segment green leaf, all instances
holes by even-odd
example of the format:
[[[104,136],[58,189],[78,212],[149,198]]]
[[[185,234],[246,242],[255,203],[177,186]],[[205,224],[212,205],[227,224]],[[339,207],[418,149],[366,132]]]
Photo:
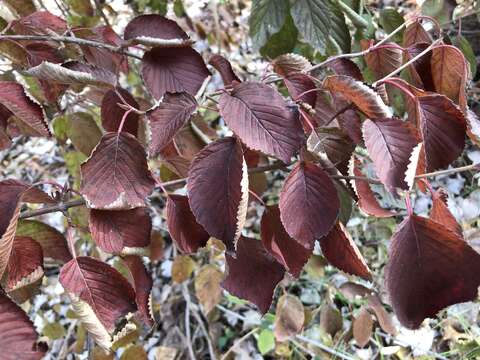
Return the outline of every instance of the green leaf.
[[[53,132],[55,136],[60,143],[65,143],[68,137],[67,132],[67,117],[64,115],[56,117],[53,121]]]
[[[349,219],[350,219],[352,211],[352,200],[351,196],[346,190],[343,186],[341,186],[335,182],[334,184],[337,190],[340,202],[340,208],[339,219],[343,224],[347,224]]]
[[[329,40],[336,43],[343,53],[347,53],[351,52],[351,36],[347,24],[346,24],[344,15],[341,9],[337,3],[330,1],[329,5],[330,7],[330,14],[331,24]]]
[[[173,8],[174,12],[177,17],[182,17],[186,16],[186,12],[184,7],[183,0],[175,0],[174,3]]]
[[[456,6],[456,0],[425,0],[422,6],[422,14],[436,18],[441,24],[450,21],[452,17],[453,12]]]
[[[18,14],[19,17],[23,17],[29,15],[37,10],[33,0],[3,0],[3,3],[15,13]]]
[[[91,4],[90,0],[67,0],[67,3],[71,10],[72,10],[79,15],[84,16],[93,16],[94,14],[94,9]]]
[[[331,20],[330,22],[331,12],[328,3],[323,0],[296,0],[291,9],[291,13],[295,24],[299,31],[307,42],[323,54],[326,48],[328,38],[330,34]]]
[[[395,8],[387,7],[380,11],[380,15],[379,22],[383,29],[389,34],[392,32],[404,23],[404,19],[398,12]],[[403,29],[395,34],[393,38],[394,42],[401,43],[403,40]]]
[[[297,40],[298,35],[298,31],[293,23],[292,17],[289,14],[284,25],[280,31],[272,36],[267,42],[260,50],[260,54],[265,57],[273,59],[282,54],[288,53],[292,52],[295,47]]]
[[[65,329],[60,323],[56,322],[54,323],[48,323],[43,329],[43,335],[47,337],[52,340],[60,339],[61,338],[66,335],[66,333]]]
[[[263,329],[260,333],[257,338],[257,346],[261,354],[264,355],[271,351],[275,348],[275,340],[274,335],[272,331],[268,329]]]
[[[92,116],[87,113],[79,112],[71,115],[68,119],[66,131],[68,136],[77,150],[88,156],[101,139],[102,133],[100,129]]]
[[[459,48],[462,52],[469,63],[470,67],[470,71],[472,76],[472,78],[474,78],[477,72],[477,66],[476,57],[471,45],[467,39],[463,36],[461,35],[457,35],[453,40],[455,46]]]
[[[289,7],[288,0],[253,0],[251,14],[249,20],[250,31],[249,32],[252,39],[254,48],[258,49],[265,45],[270,38],[276,33],[280,31],[285,22]]]
[[[352,8],[344,2],[341,0],[337,0],[337,3],[344,13],[357,28],[361,29],[366,28],[371,24],[373,24],[372,22],[368,22],[365,18],[360,15]]]

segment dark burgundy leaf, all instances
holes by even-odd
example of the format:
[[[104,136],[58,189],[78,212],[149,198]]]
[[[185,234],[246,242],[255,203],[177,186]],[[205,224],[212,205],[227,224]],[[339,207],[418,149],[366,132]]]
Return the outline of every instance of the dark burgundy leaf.
[[[184,253],[195,253],[200,247],[204,247],[210,237],[200,224],[198,224],[191,210],[187,196],[172,194],[167,197],[166,213],[167,223],[170,234],[179,249]]]
[[[190,207],[198,223],[212,236],[223,241],[226,245],[228,251],[233,252],[235,249],[235,245],[240,236],[245,221],[248,201],[248,174],[241,144],[238,140],[232,137],[226,137],[207,145],[195,158],[190,168],[187,185]]]
[[[0,357],[1,360],[41,360],[45,354],[46,350],[36,344],[38,335],[33,324],[24,311],[18,306],[4,293],[0,289],[0,332],[2,335],[0,339],[0,346],[1,350]]]
[[[340,128],[329,127],[331,128],[319,128],[311,133],[307,141],[307,149],[319,157],[326,155],[328,159],[336,166],[346,162],[350,159],[351,155],[355,149],[355,145],[352,141],[349,136],[345,134]]]
[[[119,71],[128,72],[128,61],[126,56],[112,52],[108,49],[91,46],[80,46],[87,62],[108,70],[113,73],[118,73]],[[86,28],[76,29],[73,31],[76,37],[77,37],[119,47],[122,43],[122,40],[110,26],[99,26],[92,28]]]
[[[242,237],[238,242],[236,258],[228,254],[226,255],[227,271],[227,275],[225,279],[222,283],[222,287],[234,295],[247,300],[255,304],[259,309],[262,314],[267,312],[270,307],[275,289],[277,285],[283,278],[285,270],[274,258],[269,255],[263,247],[261,241],[255,239]]]
[[[358,158],[352,157],[350,165],[351,169],[351,175],[357,177],[351,181],[351,183],[358,197],[358,205],[360,209],[368,215],[379,217],[390,217],[396,214],[381,207],[372,190],[369,183],[366,180],[360,179],[358,177],[365,177],[360,168],[361,164]]]
[[[340,204],[336,189],[328,174],[318,166],[312,163],[298,162],[286,179],[281,192],[279,206],[281,214],[281,220],[288,234],[306,248],[311,249],[313,248],[315,240],[320,238],[327,234],[334,225],[339,213]],[[321,216],[318,215],[321,210]]]
[[[17,236],[14,240],[7,268],[6,289],[8,292],[16,290],[31,284],[40,279],[44,275],[43,266],[43,255],[42,246],[30,237],[21,237]]]
[[[51,32],[54,32],[60,35],[64,33],[67,29],[67,22],[63,19],[47,11],[38,11],[33,13],[18,20],[13,20],[11,27],[13,31],[17,34],[24,35],[51,35]]]
[[[37,103],[29,96],[26,93],[22,85],[15,82],[5,81],[0,81],[0,103],[21,121],[23,125],[29,129],[29,134],[39,136],[50,136],[50,132],[41,106]]]
[[[111,132],[116,132],[126,111],[128,111],[117,105],[124,103],[114,90],[108,90],[103,97],[101,105],[101,115],[102,125],[105,130]],[[139,115],[134,112],[130,112],[127,117],[122,129],[122,131],[130,133],[134,136],[137,136],[139,124]],[[127,90],[117,87],[116,89],[127,103],[134,108],[139,109],[139,104]]]
[[[152,276],[147,271],[141,258],[137,256],[130,255],[123,258],[130,272],[130,274],[133,280],[136,297],[136,303],[140,317],[145,324],[149,326],[153,326],[154,322],[151,315],[150,302],[150,296],[153,284]]]
[[[143,57],[142,66],[142,76],[146,86],[154,98],[159,99],[167,92],[186,92],[194,96],[198,92],[206,78],[211,75],[206,66],[201,56],[196,51],[189,47],[177,48],[163,48],[157,47],[145,53]]]
[[[409,66],[409,71],[415,86],[420,87],[428,91],[434,91],[435,89],[433,80],[431,62],[431,56],[433,52],[429,51]],[[422,52],[430,45],[427,43],[417,43],[407,48],[405,54],[405,61],[409,61]]]
[[[448,208],[447,202],[448,194],[443,189],[439,189],[432,193],[432,207],[429,218],[434,221],[444,226],[451,231],[452,231],[460,237],[463,237],[463,231],[461,226],[453,215]]]
[[[341,223],[337,223],[326,236],[320,239],[320,245],[324,256],[330,264],[347,273],[361,277],[367,280],[371,280],[371,273],[364,259],[357,246],[345,228]]]
[[[407,185],[404,179],[410,157],[416,142],[408,127],[399,119],[377,119],[374,121],[367,119],[363,125],[363,135],[368,152],[374,164],[376,172],[382,182],[391,192],[395,192],[395,188],[407,189]]]
[[[458,107],[449,99],[443,95],[426,93],[428,94],[416,97],[416,111],[417,119],[424,144],[426,164],[426,171],[430,172],[441,168],[445,168],[460,156],[463,151],[465,143],[466,123],[464,116]]]
[[[53,46],[43,43],[32,43],[26,45],[25,48],[28,54],[28,59],[29,65],[33,67],[39,65],[43,61],[47,61],[53,63],[62,63],[63,59],[57,47]]]
[[[315,105],[317,94],[315,91],[311,91],[316,88],[315,84],[311,78],[307,75],[302,73],[294,73],[289,75],[284,78],[284,82],[288,90],[290,95],[294,101],[302,101],[308,104],[313,107]],[[311,90],[309,93],[302,95],[303,93]]]
[[[299,276],[303,267],[312,253],[312,250],[306,249],[296,241],[288,235],[284,228],[280,218],[280,212],[279,208],[276,204],[275,206],[269,206],[266,208],[261,220],[261,237],[264,248],[295,277]]]
[[[386,106],[379,95],[367,85],[348,76],[338,75],[327,77],[324,81],[324,87],[329,90],[334,94],[338,93],[345,97],[349,101],[353,102],[357,107],[361,111],[368,117],[372,119],[386,117],[391,117],[392,113],[390,109]]]
[[[50,203],[54,202],[47,194],[37,189],[16,180],[5,180],[0,182],[0,256],[0,277],[3,275],[8,264],[14,240],[17,224],[19,217],[22,202],[43,203]]]
[[[364,81],[363,76],[359,68],[356,63],[349,59],[345,58],[338,58],[334,60],[329,62],[328,65],[337,75],[344,75],[349,76],[359,81]]]
[[[285,101],[277,91],[267,85],[250,82],[245,82],[236,85],[230,94],[226,93],[221,96],[219,106],[220,112],[227,124],[242,140],[248,147],[279,158],[287,163],[300,147],[302,140],[302,129],[299,121],[289,110]]]
[[[150,215],[145,208],[137,208],[131,210],[113,211],[99,210],[91,209],[90,214],[89,227],[94,241],[104,252],[120,254],[126,248],[143,248],[149,246],[152,226]]]
[[[149,149],[149,154],[153,156],[157,155],[174,137],[177,132],[185,125],[195,111],[197,106],[197,102],[193,96],[185,92],[173,94],[167,92],[159,105],[146,113],[146,120],[150,130],[151,138]]]
[[[222,78],[223,82],[225,86],[232,85],[233,82],[242,82],[237,76],[234,71],[229,61],[225,57],[215,54],[210,57],[209,64],[211,65],[219,72]]]
[[[89,257],[82,256],[73,259],[64,265],[60,270],[59,281],[67,292],[77,297],[90,306],[102,324],[108,331],[112,331],[115,327],[115,322],[120,318],[130,312],[134,312],[137,308],[135,304],[135,291],[126,279],[115,269],[109,265],[99,260]]]
[[[462,238],[442,225],[431,220],[414,215],[410,215],[400,224],[392,238],[390,246],[390,258],[385,271],[386,285],[394,311],[402,325],[414,329],[419,327],[424,319],[428,317],[433,317],[442,309],[453,304],[474,300],[478,297],[477,289],[480,284],[480,255],[473,250]]]
[[[188,36],[175,21],[170,20],[160,15],[152,14],[144,15],[138,16],[129,22],[124,31],[124,39],[129,40],[141,37],[146,37],[164,39],[168,40],[173,39],[188,39]]]
[[[110,132],[105,134],[86,162],[81,165],[81,174],[82,178],[80,191],[90,208],[109,210],[123,210],[145,206],[145,198],[154,190],[155,182],[148,168],[145,150],[133,135],[123,132],[119,134]]]

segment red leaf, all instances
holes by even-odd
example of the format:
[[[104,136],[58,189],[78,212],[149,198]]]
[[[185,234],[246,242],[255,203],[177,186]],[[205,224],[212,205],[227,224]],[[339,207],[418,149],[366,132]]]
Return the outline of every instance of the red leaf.
[[[226,255],[227,271],[227,275],[225,279],[222,283],[222,287],[234,295],[247,300],[255,304],[259,309],[262,314],[268,311],[272,302],[274,291],[277,285],[283,278],[285,272],[282,266],[274,258],[269,255],[263,247],[261,242],[255,239],[242,237],[238,242],[236,259],[228,254]]]
[[[219,72],[222,78],[223,82],[225,86],[231,85],[235,82],[242,82],[237,76],[234,71],[229,61],[225,57],[215,54],[210,57],[209,64],[212,66]]]
[[[116,321],[130,312],[134,312],[137,308],[135,304],[135,292],[129,283],[119,272],[109,265],[91,257],[82,256],[73,259],[64,265],[60,271],[59,280],[66,291],[73,294],[89,305],[95,313],[100,321],[108,331],[113,331]]]
[[[51,35],[50,32],[54,32],[60,35],[64,33],[67,29],[67,22],[63,19],[47,11],[37,11],[27,16],[20,18],[22,19],[12,21],[12,29],[16,34],[25,35]]]
[[[118,73],[119,71],[128,72],[128,61],[126,56],[110,51],[106,49],[92,46],[80,46],[87,62],[108,70],[113,73]],[[85,39],[104,43],[108,45],[119,46],[122,44],[122,40],[110,26],[99,26],[92,28],[88,28],[74,29],[73,32],[77,37]]]
[[[320,240],[320,245],[324,256],[330,264],[347,273],[361,277],[367,280],[371,280],[371,273],[364,259],[357,246],[346,229],[341,223],[337,223],[327,235]]]
[[[336,189],[328,174],[318,166],[312,163],[298,162],[286,179],[281,192],[279,205],[282,222],[288,234],[306,248],[312,249],[314,245],[314,241],[326,235],[332,228],[338,216],[340,204]]]
[[[351,183],[358,197],[358,205],[360,209],[368,215],[379,217],[390,217],[396,214],[388,210],[382,208],[378,202],[369,184],[366,180],[357,179],[352,179]],[[359,160],[353,156],[350,164],[352,176],[360,177],[364,177],[364,175],[360,169],[361,164]]]
[[[0,332],[2,335],[0,339],[0,348],[2,349],[0,356],[0,360],[41,360],[47,351],[36,344],[37,338],[38,337],[33,324],[24,311],[12,301],[8,297],[4,292],[0,290]]]
[[[149,147],[149,152],[151,156],[155,156],[172,140],[175,135],[187,122],[195,111],[197,106],[197,102],[193,96],[184,92],[173,94],[167,92],[159,105],[146,113],[146,118],[151,134],[151,139]]]
[[[81,165],[81,173],[82,179],[80,191],[90,208],[109,210],[122,210],[145,206],[145,198],[154,190],[155,182],[148,168],[145,151],[142,146],[133,135],[123,132],[119,134],[110,132],[105,134],[86,162]]]
[[[455,103],[459,105],[464,104],[466,105],[466,96],[465,89],[468,72],[468,65],[462,52],[456,47],[449,45],[441,45],[433,48],[431,58],[431,68],[436,92],[444,95],[451,99]]]
[[[453,232],[460,237],[463,237],[463,232],[462,228],[448,208],[447,202],[448,196],[444,189],[439,189],[432,193],[432,206],[429,219],[433,221],[443,225],[449,230]]]
[[[284,78],[284,82],[287,88],[292,99],[296,101],[302,101],[308,104],[313,107],[315,104],[317,95],[315,91],[313,91],[303,95],[299,98],[300,95],[305,92],[316,88],[315,84],[311,78],[305,74],[301,73],[294,73],[289,75]]]
[[[368,68],[372,71],[375,76],[376,81],[377,80],[386,76],[395,70],[402,65],[402,57],[403,53],[400,48],[394,47],[394,43],[386,43],[374,49],[364,56]],[[363,51],[373,45],[366,40],[361,40],[362,47]]]
[[[390,246],[390,259],[385,271],[386,285],[393,308],[400,322],[408,328],[418,328],[424,319],[428,317],[433,317],[442,309],[453,304],[477,299],[477,289],[480,284],[480,255],[473,250],[463,239],[442,225],[425,218],[410,214],[398,227],[392,238]]]
[[[395,188],[407,189],[407,185],[404,179],[411,154],[416,143],[415,139],[406,125],[399,119],[377,119],[374,121],[367,119],[363,125],[363,135],[368,152],[373,161],[376,172],[382,182],[391,192],[395,192]]]
[[[0,81],[0,103],[21,121],[24,125],[30,129],[29,134],[34,134],[37,136],[50,136],[50,132],[41,106],[26,95],[24,88],[18,83],[6,81]]]
[[[145,208],[137,208],[131,210],[113,211],[97,210],[91,209],[90,214],[89,227],[94,241],[104,252],[119,254],[126,248],[143,248],[149,246],[152,226],[150,215]]]
[[[334,60],[329,62],[328,65],[337,75],[344,75],[349,76],[359,81],[364,81],[363,76],[359,68],[356,63],[349,59],[345,58],[338,58]]]
[[[191,166],[187,182],[187,186],[191,210],[199,224],[212,236],[223,241],[226,245],[228,251],[234,252],[236,242],[239,238],[245,221],[248,201],[248,180],[247,167],[243,155],[242,147],[239,141],[232,137],[227,137],[209,144],[196,156]]]
[[[267,85],[250,82],[245,82],[235,86],[231,94],[225,93],[220,97],[219,109],[227,124],[242,140],[248,147],[279,158],[285,162],[289,162],[300,146],[303,138],[302,129],[299,121],[289,110],[285,101],[277,91]]]
[[[312,251],[305,248],[287,234],[280,219],[280,212],[279,208],[276,204],[275,206],[268,206],[265,210],[261,220],[261,237],[263,245],[267,251],[295,277],[299,276],[303,267],[312,253]]]
[[[72,257],[68,248],[66,240],[63,234],[56,229],[46,224],[36,220],[20,220],[17,227],[16,234],[18,236],[30,237],[40,244],[42,248],[44,257],[53,259],[64,263],[69,261]]]
[[[101,105],[101,115],[102,125],[105,130],[111,132],[116,132],[124,115],[127,110],[126,110],[117,105],[124,103],[114,90],[108,90],[103,97]],[[139,122],[139,115],[134,112],[130,112],[127,117],[122,130],[131,134],[136,137],[138,132]],[[139,108],[139,104],[127,90],[118,87],[116,89],[128,104],[137,109]]]
[[[138,16],[129,22],[124,31],[124,39],[127,40],[134,39],[140,37],[149,37],[163,39],[188,39],[188,36],[175,21],[170,20],[160,15],[152,14],[144,15]]]
[[[409,47],[418,43],[431,43],[432,40],[428,32],[427,32],[419,21],[414,22],[408,25],[404,32],[403,39],[403,47]]]
[[[0,182],[0,242],[0,278],[3,274],[9,261],[14,240],[18,219],[20,215],[21,202],[44,203],[50,203],[54,202],[48,195],[37,189],[29,186],[19,181],[13,180],[5,180]]]
[[[179,249],[184,253],[195,253],[200,247],[204,247],[210,237],[200,224],[198,224],[190,208],[189,202],[186,196],[172,194],[167,197],[166,213],[167,223],[170,234]]]
[[[426,164],[426,171],[430,172],[441,168],[445,168],[460,156],[463,151],[465,143],[466,125],[466,121],[460,109],[445,96],[437,94],[425,94],[427,95],[417,96],[416,107],[417,120],[419,125],[424,144]]]
[[[417,86],[417,87],[421,87],[428,91],[434,91],[435,89],[433,80],[431,62],[431,56],[433,52],[429,51],[410,65],[409,68],[410,74],[413,80],[413,84]],[[425,50],[429,45],[428,43],[418,43],[411,46],[406,49],[406,61],[410,60]]]
[[[205,80],[210,74],[201,56],[196,51],[189,47],[175,48],[164,48],[158,47],[152,49],[144,54],[142,62],[142,75],[146,86],[154,98],[159,99],[167,92],[186,92],[192,95],[196,95]]]
[[[136,303],[138,308],[138,312],[143,322],[149,326],[153,326],[154,322],[151,315],[151,310],[149,305],[150,301],[150,296],[153,284],[152,276],[147,271],[141,258],[137,256],[130,255],[123,258],[123,260],[126,264],[133,279],[136,297]]]
[[[372,119],[378,118],[391,117],[392,113],[390,109],[385,105],[381,98],[373,89],[359,81],[358,81],[348,76],[336,75],[327,77],[324,81],[324,87],[334,93],[338,93],[344,96],[348,100],[354,103],[360,111],[361,111],[368,117]]]
[[[10,292],[28,285],[40,279],[43,275],[43,254],[42,247],[36,241],[29,237],[15,237],[12,248],[7,268],[6,290]]]

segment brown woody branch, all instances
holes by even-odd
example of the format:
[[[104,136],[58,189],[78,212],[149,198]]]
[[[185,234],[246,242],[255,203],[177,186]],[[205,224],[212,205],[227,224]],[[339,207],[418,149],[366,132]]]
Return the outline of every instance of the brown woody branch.
[[[106,49],[113,52],[118,53],[141,60],[142,57],[131,52],[127,50],[120,46],[116,46],[96,41],[79,38],[68,36],[54,36],[32,35],[0,35],[0,40],[28,41],[51,41],[61,43],[69,43],[76,44],[82,46],[88,46]]]
[[[24,211],[20,214],[20,219],[24,219],[42,215],[55,212],[65,212],[70,208],[85,205],[85,201],[82,199],[77,199],[54,205],[46,206],[40,209]],[[473,170],[480,170],[480,164],[472,164],[466,166],[417,175],[415,178],[418,179],[468,171]],[[276,170],[286,170],[288,166],[293,164],[285,164],[282,162],[277,162],[272,164],[257,167],[249,169],[248,172],[251,174],[261,173]],[[380,180],[361,176],[353,176],[331,175],[331,178],[335,179],[350,180],[362,180],[372,184],[381,184]],[[184,178],[161,183],[158,187],[168,188],[186,183],[187,179]]]

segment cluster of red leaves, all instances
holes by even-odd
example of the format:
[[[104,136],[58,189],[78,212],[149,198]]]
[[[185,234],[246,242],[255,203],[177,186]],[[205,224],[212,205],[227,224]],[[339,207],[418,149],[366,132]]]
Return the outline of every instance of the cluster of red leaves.
[[[149,135],[146,148],[139,139],[139,104],[128,91],[117,86],[117,73],[128,71],[128,63],[124,55],[89,46],[82,46],[83,60],[65,61],[68,56],[49,44],[32,41],[19,46],[26,53],[28,73],[38,78],[47,100],[55,103],[69,86],[87,85],[98,88],[103,97],[101,104],[102,124],[106,132],[81,167],[81,193],[91,211],[89,225],[94,242],[105,252],[121,255],[149,246],[151,226],[146,200],[157,185],[147,165],[147,156],[161,156],[180,177],[188,173],[187,196],[167,194],[167,221],[171,236],[182,253],[191,253],[206,245],[210,236],[224,241],[227,251],[227,275],[223,283],[225,289],[256,304],[263,313],[269,310],[275,288],[287,271],[297,278],[318,240],[324,256],[333,265],[346,272],[370,280],[371,273],[358,248],[339,219],[340,205],[337,187],[354,188],[359,207],[368,214],[379,217],[394,216],[395,212],[381,208],[368,182],[362,179],[362,163],[352,155],[356,145],[365,145],[380,181],[393,194],[411,187],[416,174],[447,167],[462,153],[469,119],[464,87],[469,75],[463,54],[450,45],[439,44],[420,60],[409,66],[412,84],[392,77],[373,88],[365,83],[356,63],[346,59],[338,59],[327,64],[334,74],[322,81],[307,74],[310,63],[301,57],[288,54],[274,60],[274,69],[281,76],[293,102],[289,102],[273,87],[259,82],[241,81],[225,58],[215,55],[209,63],[220,72],[225,85],[218,103],[219,112],[234,135],[216,140],[192,154],[182,151],[182,129],[190,121],[197,108],[195,96],[210,73],[201,56],[191,47],[188,36],[176,23],[158,15],[142,15],[127,24],[122,39],[107,27],[72,30],[76,36],[118,46],[140,44],[153,47],[144,53],[141,71],[146,88],[159,103],[144,113]],[[78,256],[68,251],[65,238],[51,230],[48,239],[58,241],[55,248],[41,236],[15,235],[22,202],[54,202],[45,194],[16,180],[0,182],[0,275],[6,274],[5,290],[12,296],[13,290],[33,284],[43,273],[43,256],[50,256],[64,263],[60,272],[60,280],[89,331],[102,346],[108,347],[117,319],[135,311],[149,325],[152,321],[147,308],[152,281],[139,256],[123,257],[131,275],[129,280],[112,267],[92,257]],[[474,299],[479,284],[480,256],[470,248],[440,195],[434,192],[432,216],[427,219],[411,214],[400,224],[391,242],[390,257],[386,271],[386,285],[394,309],[402,324],[413,328],[449,304]],[[261,222],[261,241],[241,236],[247,214],[249,186],[248,168],[257,166],[259,155],[274,157],[288,164],[300,152],[300,159],[292,168],[281,189],[279,204],[266,206]],[[14,82],[0,82],[0,139],[6,148],[11,134],[50,136],[42,106],[26,95],[22,86]],[[431,39],[418,22],[405,29],[405,52],[391,46],[382,46],[368,53],[365,62],[379,80],[427,46]],[[62,34],[68,30],[65,21],[47,12],[38,12],[12,23],[10,29],[17,34]],[[392,85],[404,91],[408,121],[394,117],[387,104]],[[20,325],[30,329],[16,340],[21,351],[35,351],[31,324],[26,321]],[[20,310],[2,294],[5,307],[0,306],[2,319]],[[348,174],[355,176],[351,185],[342,182],[332,175]]]

